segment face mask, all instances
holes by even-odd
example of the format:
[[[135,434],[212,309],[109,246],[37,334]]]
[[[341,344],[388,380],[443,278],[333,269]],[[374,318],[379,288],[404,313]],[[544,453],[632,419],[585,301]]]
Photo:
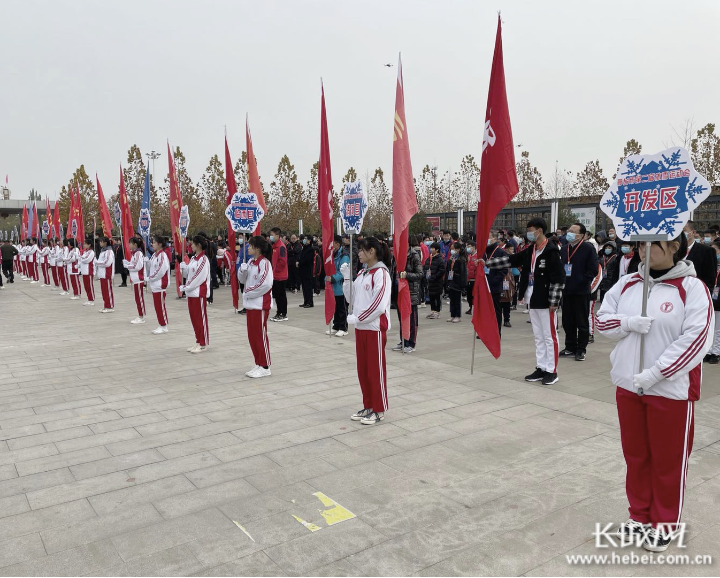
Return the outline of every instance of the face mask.
[[[608,237],[611,239],[613,239],[617,236],[614,234],[609,234]]]
[[[466,250],[468,254],[471,254],[472,253],[472,249],[471,247],[467,247]]]
[[[610,248],[606,248],[604,252],[605,252],[606,255],[611,255],[612,253],[612,249]]]
[[[631,249],[627,246],[622,246],[621,248],[621,252],[624,254],[629,254]]]
[[[688,232],[684,232],[684,234],[686,238],[686,239],[690,240],[690,234]]]
[[[241,245],[245,242],[244,241],[243,239],[239,239],[238,241],[239,245]]]
[[[707,237],[704,237],[704,243],[710,245],[712,241],[712,239],[713,238],[705,236]]]
[[[393,239],[393,238],[391,235],[388,239],[388,241],[392,241]]]
[[[432,245],[432,241],[426,241],[424,242],[425,246],[430,247]]]
[[[533,231],[528,231],[527,233],[527,237],[529,242],[534,242],[536,238],[535,236],[535,232]]]
[[[309,242],[306,238],[304,241],[303,239],[303,244],[306,245],[310,244],[309,243]]]
[[[566,235],[566,237],[567,241],[571,243],[575,241],[576,240],[576,236],[574,233],[570,232],[569,231]]]
[[[270,242],[274,243],[276,240],[275,236],[271,234],[269,238]]]
[[[453,249],[452,251],[451,249],[451,255],[454,256],[457,254],[457,251]]]
[[[489,239],[487,242],[487,246],[490,246],[494,244],[495,242],[495,240],[493,239]]]

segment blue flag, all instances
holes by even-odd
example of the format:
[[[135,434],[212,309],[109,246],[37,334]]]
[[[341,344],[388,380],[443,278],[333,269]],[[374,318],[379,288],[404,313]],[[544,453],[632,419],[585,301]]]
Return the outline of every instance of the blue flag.
[[[150,165],[148,161],[144,186],[144,189],[139,218],[138,227],[139,231],[145,242],[146,252],[149,256],[149,242],[151,222],[150,207]]]
[[[34,216],[35,210],[30,210],[28,212],[28,237],[34,237],[35,230],[34,229]],[[35,202],[33,202],[33,209],[35,208]]]

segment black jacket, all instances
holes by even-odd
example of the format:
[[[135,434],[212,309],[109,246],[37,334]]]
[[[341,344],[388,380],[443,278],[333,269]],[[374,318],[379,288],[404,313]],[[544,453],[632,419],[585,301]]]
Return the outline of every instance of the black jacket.
[[[715,285],[716,269],[716,258],[714,249],[701,243],[696,241],[693,244],[686,258],[691,261],[694,265],[697,277],[705,283],[711,294]]]
[[[441,254],[439,253],[435,255],[431,255],[427,258],[423,268],[425,274],[428,281],[428,289],[430,295],[437,295],[442,293],[443,287],[445,268],[445,262]]]
[[[574,246],[569,243],[560,249],[561,260],[564,267],[569,264],[572,265],[571,274],[568,276],[564,268],[565,277],[565,284],[563,293],[566,295],[589,295],[591,283],[598,273],[598,258],[597,253],[592,244],[581,241]]]
[[[18,254],[17,249],[11,244],[3,244],[0,248],[0,253],[3,261],[13,260],[14,256]]]
[[[599,262],[603,270],[603,278],[600,284],[600,289],[605,292],[610,290],[618,280],[619,274],[619,264],[620,256],[616,253],[614,253],[609,256],[603,255],[599,257]]]
[[[306,245],[303,245],[298,259],[300,274],[303,277],[313,277],[315,250],[311,244]]]
[[[452,272],[452,279],[449,279],[450,275],[448,272],[448,288],[457,291],[461,291],[466,288],[468,281],[468,274],[467,261],[464,256],[460,256],[448,262],[448,267],[451,267],[450,271]]]
[[[530,303],[531,309],[546,309],[551,306],[559,307],[565,280],[565,276],[558,247],[554,242],[548,240],[544,249],[536,258],[534,273],[534,283]],[[511,267],[522,267],[519,286],[519,298],[523,299],[529,284],[534,244],[519,253],[489,260],[486,264],[490,269],[495,269]]]
[[[500,269],[491,269],[487,276],[490,292],[498,294],[502,293],[503,287],[503,281],[508,272],[508,267]],[[495,258],[503,257],[508,255],[503,249],[498,247],[498,243],[494,243],[487,247],[484,254],[484,260],[489,260],[491,255]]]
[[[410,292],[411,300],[411,305],[419,305],[419,290],[421,281],[423,277],[423,267],[421,257],[420,249],[409,248],[405,270]]]

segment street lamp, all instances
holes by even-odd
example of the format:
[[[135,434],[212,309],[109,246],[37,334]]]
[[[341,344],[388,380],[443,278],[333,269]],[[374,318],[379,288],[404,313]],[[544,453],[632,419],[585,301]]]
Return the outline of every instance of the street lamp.
[[[149,160],[152,160],[152,175],[151,175],[153,186],[157,186],[155,184],[155,159],[159,158],[162,155],[154,150],[149,153],[146,153],[146,157],[147,156]]]

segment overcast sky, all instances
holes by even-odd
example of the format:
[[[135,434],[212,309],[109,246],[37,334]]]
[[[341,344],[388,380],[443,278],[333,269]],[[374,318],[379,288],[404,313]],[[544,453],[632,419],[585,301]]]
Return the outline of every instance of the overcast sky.
[[[223,126],[227,125],[231,154],[237,159],[244,148],[244,118],[248,112],[262,181],[268,188],[281,156],[287,153],[304,184],[319,153],[320,76],[325,84],[333,172],[336,185],[351,165],[362,175],[380,165],[390,177],[397,54],[402,50],[408,130],[415,175],[427,164],[457,170],[464,154],[479,156],[497,15],[502,10],[506,80],[515,144],[522,144],[548,180],[558,160],[561,168],[576,171],[595,158],[611,176],[627,139],[637,138],[648,152],[660,151],[678,126],[691,117],[697,126],[720,121],[720,43],[720,4],[717,0],[669,1],[431,1],[175,0],[71,1],[1,0],[0,5],[0,175],[9,174],[13,198],[25,198],[32,187],[53,197],[81,163],[92,176],[97,171],[106,192],[117,192],[118,162],[125,162],[128,148],[136,142],[144,154],[152,149],[164,153],[157,165],[158,179],[167,172],[166,139],[185,152],[192,179],[199,180],[212,154],[223,154]]]

